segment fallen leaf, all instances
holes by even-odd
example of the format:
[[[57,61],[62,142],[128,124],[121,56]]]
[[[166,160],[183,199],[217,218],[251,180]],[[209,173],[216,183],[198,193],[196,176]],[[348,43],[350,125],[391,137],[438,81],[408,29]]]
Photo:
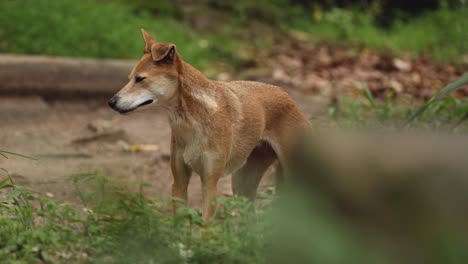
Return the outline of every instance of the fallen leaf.
[[[144,152],[142,151],[148,152],[157,151],[160,149],[159,145],[149,144],[135,144],[133,145],[132,145],[127,149],[131,152]]]

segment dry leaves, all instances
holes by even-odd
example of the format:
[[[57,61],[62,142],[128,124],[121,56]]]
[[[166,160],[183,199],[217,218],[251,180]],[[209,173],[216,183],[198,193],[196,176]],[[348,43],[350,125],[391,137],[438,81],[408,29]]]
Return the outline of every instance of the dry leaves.
[[[279,44],[271,49],[264,52],[256,57],[254,66],[270,69],[261,76],[247,76],[255,79],[270,80],[275,83],[301,90],[307,94],[335,95],[341,93],[348,93],[359,84],[365,84],[376,98],[385,98],[391,93],[398,95],[408,94],[417,98],[427,99],[437,91],[467,72],[466,67],[435,63],[425,58],[414,59],[402,57],[397,57],[387,54],[377,54],[367,49],[357,50],[351,48],[322,44],[312,45],[305,42],[291,41],[291,42]],[[468,96],[468,85],[455,94],[455,96]]]

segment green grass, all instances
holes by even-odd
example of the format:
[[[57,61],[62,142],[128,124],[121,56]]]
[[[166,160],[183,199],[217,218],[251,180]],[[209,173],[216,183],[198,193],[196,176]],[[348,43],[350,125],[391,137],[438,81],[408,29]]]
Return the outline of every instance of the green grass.
[[[294,21],[293,28],[310,33],[313,40],[326,40],[342,44],[360,45],[380,51],[388,51],[396,53],[409,52],[419,56],[431,57],[439,61],[460,63],[464,60],[463,56],[468,54],[467,35],[464,30],[468,24],[468,11],[464,6],[456,10],[442,8],[434,11],[427,12],[419,16],[410,18],[404,21],[396,21],[390,28],[385,29],[375,26],[371,15],[358,10],[333,9],[323,13],[318,11],[309,18],[301,17]]]
[[[53,0],[39,0],[35,1],[20,0],[16,1],[0,1],[0,52],[34,54],[40,54],[79,57],[112,58],[130,58],[137,59],[142,55],[143,43],[140,32],[140,28],[144,28],[154,36],[158,41],[175,43],[178,50],[186,60],[198,67],[205,67],[225,52],[222,45],[215,51],[199,45],[201,36],[193,33],[186,26],[172,18],[161,16],[151,16],[147,14],[136,15],[126,5],[115,3],[105,3],[93,1]]]
[[[463,88],[468,82],[468,75],[465,74],[442,89],[432,96],[427,102],[423,103],[416,99],[410,96],[398,97],[391,93],[383,100],[378,100],[374,98],[368,88],[360,89],[353,97],[347,96],[339,96],[336,104],[328,107],[326,116],[318,117],[315,121],[314,125],[319,126],[365,127],[403,129],[412,127],[424,128],[430,131],[440,130],[453,131],[468,131],[468,99],[453,97],[452,94],[458,90]]]
[[[327,112],[328,116],[324,117],[319,117],[313,121],[315,126],[319,127],[360,128],[364,127],[369,128],[381,129],[383,128],[396,130],[403,129],[409,120],[407,127],[411,129],[415,128],[427,131],[456,131],[465,134],[468,130],[467,116],[468,112],[468,100],[465,98],[456,98],[450,97],[438,102],[432,104],[422,112],[417,111],[422,103],[410,97],[395,99],[390,95],[385,101],[377,101],[374,106],[366,97],[351,98],[342,96],[338,98],[338,106],[330,106]]]
[[[313,120],[315,126],[320,127],[361,128],[363,127],[368,128],[383,129],[382,128],[392,129],[397,131],[406,127],[410,129],[416,128],[428,131],[456,131],[463,133],[468,131],[468,124],[467,120],[468,110],[468,100],[465,98],[459,98],[449,97],[442,100],[430,103],[426,108],[421,102],[410,97],[401,97],[396,99],[391,95],[384,100],[378,101],[363,95],[356,98],[342,96],[338,98],[338,102],[336,106],[330,106],[327,111],[327,116],[319,117]]]

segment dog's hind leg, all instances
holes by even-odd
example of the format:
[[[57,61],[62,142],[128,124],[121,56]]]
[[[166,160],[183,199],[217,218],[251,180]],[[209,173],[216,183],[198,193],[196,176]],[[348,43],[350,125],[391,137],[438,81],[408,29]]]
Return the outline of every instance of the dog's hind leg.
[[[232,190],[235,195],[241,195],[246,197],[254,203],[258,186],[264,174],[269,167],[276,159],[276,154],[267,142],[263,142],[253,150],[249,156],[244,166],[232,175]]]

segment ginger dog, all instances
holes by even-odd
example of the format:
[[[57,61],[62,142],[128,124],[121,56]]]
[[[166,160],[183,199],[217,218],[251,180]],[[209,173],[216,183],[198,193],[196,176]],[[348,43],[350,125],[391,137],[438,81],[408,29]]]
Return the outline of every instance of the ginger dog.
[[[252,81],[241,81],[221,82],[207,79],[201,72],[182,60],[176,49],[175,45],[167,43],[159,43],[142,29],[142,33],[145,44],[144,55],[130,73],[128,84],[109,100],[108,106],[121,113],[129,112],[143,105],[154,104],[166,109],[172,132],[171,147],[171,168],[173,175],[172,195],[182,201],[187,201],[187,190],[192,171],[200,175],[202,183],[203,217],[208,220],[213,214],[215,206],[211,203],[216,197],[218,180],[225,174],[232,174],[232,188],[234,194],[243,195],[254,201],[259,183],[266,169],[278,158],[281,169],[287,171],[292,144],[299,130],[308,126],[308,121],[289,95],[279,87]],[[173,209],[175,214],[179,205],[175,201]]]

